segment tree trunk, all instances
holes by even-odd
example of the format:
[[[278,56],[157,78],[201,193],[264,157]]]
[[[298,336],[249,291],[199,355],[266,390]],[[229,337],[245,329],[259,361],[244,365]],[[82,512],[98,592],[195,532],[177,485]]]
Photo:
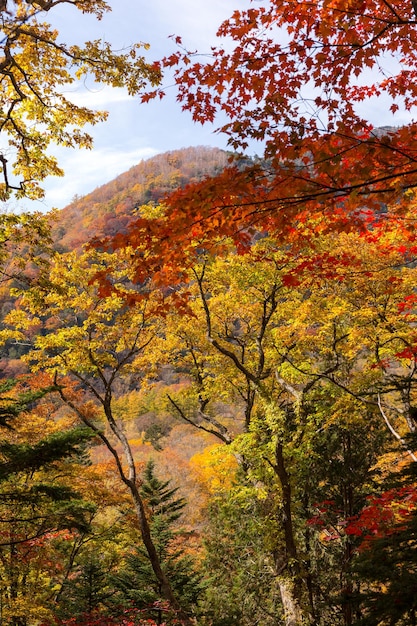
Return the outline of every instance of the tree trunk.
[[[141,537],[148,555],[152,568],[160,586],[162,597],[169,602],[170,606],[180,621],[181,626],[192,626],[194,622],[189,617],[182,609],[176,598],[169,581],[163,570],[154,544],[151,535],[149,524],[147,519],[143,501],[138,488],[136,468],[131,448],[123,429],[118,425],[113,415],[111,402],[112,398],[110,386],[108,386],[104,397],[96,394],[102,403],[107,422],[113,434],[121,445],[123,451],[123,455],[118,452],[107,437],[84,413],[77,405],[65,396],[63,389],[59,387],[59,394],[64,401],[80,418],[102,441],[114,458],[120,478],[129,491],[133,501],[140,531]],[[123,466],[122,459],[127,465],[127,473]],[[101,380],[105,380],[103,375]]]
[[[342,610],[343,612],[344,626],[351,626],[353,621],[353,586],[351,568],[351,564],[353,556],[353,545],[348,535],[344,549],[344,557],[341,575],[341,595],[343,599]],[[354,495],[351,475],[352,471],[351,468],[353,464],[352,457],[352,448],[351,436],[348,431],[343,438],[343,450],[345,483],[343,487],[343,500],[344,512],[343,514],[345,519],[352,519],[354,512]]]
[[[135,508],[140,528],[141,536],[151,564],[152,568],[160,586],[161,594],[170,604],[173,610],[177,612],[183,622],[188,625],[192,623],[187,616],[183,613],[179,604],[175,597],[168,579],[162,569],[156,549],[152,539],[149,524],[146,515],[142,499],[135,483],[128,485],[135,505]]]
[[[294,581],[288,576],[283,575],[278,577],[278,584],[284,612],[284,620],[285,626],[300,626],[305,623],[302,610],[298,600],[296,597],[296,593],[294,589]]]
[[[194,623],[182,609],[174,594],[170,583],[161,566],[160,560],[153,542],[149,524],[146,515],[144,504],[137,485],[136,468],[131,448],[126,436],[123,431],[114,419],[109,398],[108,402],[104,404],[104,407],[107,420],[112,431],[121,444],[128,467],[128,475],[127,477],[118,458],[116,460],[120,476],[129,490],[133,500],[143,543],[147,552],[153,571],[159,583],[161,591],[161,595],[169,602],[171,608],[184,626],[190,626]],[[112,447],[114,457],[117,453]]]
[[[281,523],[284,534],[285,544],[285,551],[284,556],[280,555],[280,563],[277,563],[277,570],[283,573],[278,575],[278,583],[284,612],[285,626],[300,626],[308,622],[303,613],[301,602],[302,599],[303,583],[301,576],[293,525],[292,512],[292,492],[290,478],[286,468],[282,442],[278,439],[276,444],[274,469],[280,483],[282,500],[282,510]]]

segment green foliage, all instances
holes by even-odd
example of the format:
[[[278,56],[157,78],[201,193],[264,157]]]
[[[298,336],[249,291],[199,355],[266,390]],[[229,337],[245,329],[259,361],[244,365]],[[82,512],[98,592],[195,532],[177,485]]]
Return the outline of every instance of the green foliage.
[[[143,481],[141,491],[144,498],[150,511],[151,517],[154,523],[161,518],[168,527],[180,517],[186,503],[184,498],[176,498],[179,487],[170,487],[170,481],[163,481],[158,478],[155,473],[155,462],[150,458],[145,468],[143,475]]]
[[[357,573],[363,585],[364,590],[361,596],[362,617],[354,623],[358,626],[379,626],[387,624],[399,626],[412,626],[416,623],[417,615],[417,515],[415,512],[406,524],[402,524],[392,528],[388,535],[374,541],[370,549],[360,554],[356,568]]]
[[[86,444],[91,441],[93,435],[89,429],[85,427],[77,427],[67,431],[56,432],[41,440],[37,443],[33,445],[26,443],[12,443],[5,441],[0,441],[0,456],[2,460],[0,463],[0,481],[7,479],[11,475],[26,471],[36,472],[42,468],[45,469],[64,458],[75,457],[80,458],[85,451]]]
[[[49,413],[53,405],[45,399],[52,388],[19,390],[16,381],[6,381],[2,387],[3,407],[8,407],[13,419],[9,428],[3,430],[0,446],[0,575],[2,582],[2,618],[6,624],[17,625],[35,623],[49,615],[49,599],[53,576],[60,578],[62,565],[54,554],[53,543],[57,536],[88,532],[92,515],[96,507],[79,489],[77,475],[86,462],[85,451],[91,436],[87,429],[74,427],[66,421],[54,420]]]
[[[203,572],[206,588],[200,611],[201,623],[208,626],[252,626],[256,624],[267,626],[274,626],[282,617],[280,598],[276,582],[274,558],[269,546],[274,528],[274,507],[270,499],[257,499],[249,485],[244,489],[243,484],[235,495],[224,494],[213,501],[208,508],[208,526],[206,530],[205,541],[206,556],[203,565]]]
[[[194,560],[186,549],[187,533],[177,527],[176,523],[181,516],[181,512],[185,505],[185,500],[177,496],[178,488],[170,487],[170,481],[161,481],[155,473],[155,464],[151,459],[145,468],[141,491],[148,510],[152,537],[162,565],[183,608],[190,613],[194,612],[202,592],[201,575],[197,572]],[[139,546],[126,556],[125,563],[114,578],[114,584],[118,592],[114,601],[138,608],[149,608],[150,616],[155,616],[152,606],[162,600],[160,586],[152,570],[145,550]]]
[[[103,535],[98,545],[91,546],[78,555],[76,560],[72,567],[70,578],[64,582],[63,588],[61,589],[54,608],[54,613],[56,617],[63,620],[73,618],[80,621],[88,615],[90,616],[96,613],[104,617],[110,613],[111,599],[115,592],[112,581],[117,569],[121,565],[120,560],[115,550],[115,544],[111,547]],[[115,533],[112,541],[116,542],[118,537]]]
[[[377,490],[379,477],[375,467],[378,457],[384,450],[384,433],[377,428],[377,417],[370,412],[363,411],[362,419],[366,414],[366,422],[358,418],[354,425],[337,423],[317,432],[311,441],[309,456],[301,460],[301,470],[295,484],[304,520],[303,538],[304,552],[312,587],[315,591],[314,609],[322,624],[330,625],[342,623],[344,613],[351,613],[358,605],[354,592],[356,588],[352,571],[357,538],[344,532],[349,520],[359,514],[366,502],[366,497]],[[322,399],[321,410],[325,403]]]
[[[409,518],[406,527],[391,525],[369,551],[370,559],[358,557],[358,571],[351,571],[360,540],[354,533],[352,520],[366,511],[366,498],[383,490],[385,444],[390,429],[403,446],[404,431],[413,427],[413,408],[416,404],[415,266],[404,258],[400,235],[382,234],[376,248],[374,234],[362,237],[351,231],[328,236],[327,231],[295,245],[252,231],[246,254],[238,254],[230,238],[218,236],[213,254],[194,243],[198,258],[192,267],[190,255],[180,270],[185,284],[157,291],[151,275],[152,268],[171,277],[169,263],[150,259],[154,230],[133,234],[132,245],[110,253],[98,248],[58,255],[30,287],[21,291],[20,307],[9,313],[5,337],[35,346],[27,361],[36,370],[71,376],[81,394],[75,399],[75,388],[63,377],[61,399],[109,445],[125,484],[137,489],[136,465],[128,444],[134,430],[123,422],[131,418],[143,439],[159,449],[175,415],[220,439],[226,445],[195,455],[189,466],[216,499],[210,503],[203,585],[193,563],[191,537],[177,527],[184,503],[168,480],[160,481],[151,462],[146,468],[137,504],[144,500],[157,555],[183,608],[209,626],[285,623],[289,599],[295,612],[301,606],[302,620],[324,626],[351,626],[355,613],[372,625],[412,622],[414,580],[415,527]],[[4,459],[0,469],[4,498],[18,506],[26,521],[33,510],[44,522],[39,529],[28,523],[18,540],[27,541],[29,531],[70,527],[87,532],[87,509],[68,482],[58,480],[61,467],[70,473],[84,441],[80,431],[65,431],[32,441],[7,439],[0,449]],[[67,611],[116,617],[124,608],[154,611],[163,596],[161,579],[153,568],[144,546],[123,545],[123,555],[114,553],[114,547],[83,551],[61,593],[60,617],[70,618]],[[2,390],[4,423],[12,423],[22,408],[30,409],[35,396],[8,396],[13,389],[8,381]],[[175,472],[178,458],[168,450],[163,461]],[[396,612],[387,613],[389,596],[397,597]],[[165,220],[163,213],[149,211],[154,223]],[[240,483],[235,486],[236,465],[240,465]],[[119,448],[129,452],[124,459],[116,456]],[[61,466],[61,453],[73,455]],[[150,447],[138,446],[134,446],[148,456]],[[367,594],[356,595],[359,583]]]
[[[370,511],[374,523],[372,531],[362,535],[362,542],[354,563],[354,570],[362,589],[358,599],[361,603],[360,617],[355,622],[355,626],[381,626],[387,624],[391,626],[414,626],[417,621],[417,490],[416,486],[417,472],[417,464],[415,461],[405,466],[403,470],[389,475],[380,486],[381,493],[379,500],[375,505],[374,514]],[[413,434],[408,437],[409,448],[416,449],[417,435]],[[379,509],[386,509],[385,525]]]
[[[158,423],[155,417],[155,421],[147,427],[144,433],[144,441],[151,443],[151,444],[155,450],[160,451],[163,449],[161,442],[169,433],[171,429],[170,425],[162,421]]]

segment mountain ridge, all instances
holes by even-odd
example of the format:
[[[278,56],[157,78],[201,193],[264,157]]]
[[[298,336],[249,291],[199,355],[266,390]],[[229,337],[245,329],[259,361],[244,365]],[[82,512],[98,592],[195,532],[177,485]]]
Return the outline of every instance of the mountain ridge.
[[[169,193],[192,182],[198,182],[206,177],[218,174],[228,165],[230,153],[218,148],[203,146],[195,146],[166,152],[142,161],[125,172],[84,196],[75,198],[71,203],[57,213],[56,219],[51,227],[52,235],[57,247],[61,251],[77,248],[93,237],[104,237],[113,235],[119,232],[125,232],[137,207],[146,204],[157,204]]]

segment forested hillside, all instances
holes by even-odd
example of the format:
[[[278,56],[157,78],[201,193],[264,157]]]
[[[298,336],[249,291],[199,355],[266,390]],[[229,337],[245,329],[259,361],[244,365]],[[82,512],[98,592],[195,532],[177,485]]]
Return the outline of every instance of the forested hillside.
[[[224,236],[215,226],[201,231],[195,219],[192,233],[182,231],[183,212],[176,208],[179,199],[225,176],[223,171],[169,192],[166,207],[153,204],[137,211],[114,237],[99,225],[92,233],[106,238],[66,251],[49,235],[49,216],[3,216],[2,274],[5,303],[0,337],[4,349],[1,409],[3,434],[0,469],[3,509],[3,556],[4,612],[10,625],[128,625],[152,623],[209,625],[302,624],[306,617],[321,626],[381,624],[394,610],[380,601],[393,597],[400,624],[412,613],[414,600],[414,533],[417,493],[414,483],[416,412],[415,294],[416,264],[407,260],[414,252],[413,236],[405,248],[405,232],[372,219],[362,210],[363,230],[321,228],[312,240],[305,233],[317,226],[315,217],[285,239],[254,224]],[[171,154],[156,160],[164,165]],[[118,198],[125,197],[119,182]]]
[[[56,224],[53,225],[53,236],[62,249],[71,249],[80,245],[95,236],[113,235],[119,232],[125,233],[128,225],[143,204],[158,204],[161,199],[170,192],[187,184],[197,182],[208,176],[216,175],[224,169],[228,162],[228,154],[220,149],[199,146],[186,148],[158,155],[140,163],[118,177],[81,198],[75,198],[70,205],[59,212]]]
[[[55,215],[0,213],[1,349],[0,380],[0,622],[6,626],[417,626],[417,122],[404,120],[417,106],[417,5],[412,2],[268,0],[237,11],[219,27],[219,35],[228,37],[228,46],[212,47],[210,56],[189,53],[177,36],[175,53],[150,64],[140,54],[141,43],[117,54],[104,42],[87,42],[84,47],[57,44],[57,32],[39,19],[65,0],[42,3],[11,0],[0,4],[5,54],[0,66],[1,131],[14,157],[0,156],[2,199],[40,196],[44,177],[60,170],[48,151],[49,142],[90,147],[90,138],[80,130],[106,116],[66,101],[61,87],[85,77],[141,95],[143,103],[164,97],[163,76],[168,69],[180,102],[198,124],[227,118],[219,130],[239,155],[206,148],[185,148],[144,162]],[[375,114],[375,102],[395,116],[392,125],[381,130],[363,112],[367,103]],[[70,0],[71,8],[100,17],[109,7],[99,0]],[[262,146],[262,158],[243,156],[251,140]]]

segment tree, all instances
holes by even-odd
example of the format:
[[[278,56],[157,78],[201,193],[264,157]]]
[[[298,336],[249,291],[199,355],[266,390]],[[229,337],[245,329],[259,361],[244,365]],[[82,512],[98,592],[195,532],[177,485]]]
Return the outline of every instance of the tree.
[[[394,625],[412,625],[416,623],[417,613],[416,593],[417,587],[417,559],[416,555],[417,539],[417,516],[416,461],[401,464],[388,474],[381,486],[381,492],[369,498],[361,513],[352,519],[345,531],[355,535],[360,542],[355,560],[354,571],[358,580],[362,583],[361,592],[358,597],[361,603],[362,610],[354,625],[377,626],[388,623]],[[415,450],[416,436],[414,433],[408,437],[408,446]]]
[[[24,287],[33,282],[39,270],[47,265],[49,256],[51,252],[51,243],[49,219],[40,213],[14,215],[4,212],[0,217],[0,314],[1,318],[13,308],[16,296],[12,289]],[[14,355],[17,356],[25,350],[24,346],[14,347]],[[7,352],[9,359],[11,354]]]
[[[180,606],[162,566],[152,538],[143,498],[139,490],[137,466],[122,421],[117,420],[113,411],[113,399],[116,393],[116,386],[140,370],[144,353],[159,331],[160,323],[157,313],[163,305],[159,293],[150,293],[148,284],[137,289],[133,284],[134,270],[131,263],[132,250],[111,254],[92,249],[79,255],[75,252],[56,256],[50,268],[35,285],[22,293],[20,307],[9,314],[8,321],[15,329],[3,331],[3,337],[10,340],[31,340],[33,347],[26,358],[34,370],[44,370],[52,375],[63,403],[71,409],[81,422],[100,439],[112,456],[121,480],[131,497],[140,533],[154,572],[161,586],[161,593],[187,625],[189,619]],[[87,394],[83,400],[76,394],[77,386]],[[105,276],[105,287],[99,279]]]
[[[178,37],[179,51],[160,61],[160,68],[174,68],[179,100],[197,122],[215,121],[217,112],[226,116],[226,123],[217,130],[227,135],[232,148],[245,150],[249,142],[257,142],[264,159],[239,159],[219,175],[170,194],[164,201],[170,219],[150,226],[138,219],[126,241],[147,237],[159,241],[159,257],[170,259],[181,257],[184,266],[184,251],[203,247],[212,249],[219,234],[233,237],[242,249],[255,230],[273,232],[294,242],[330,229],[357,230],[365,235],[372,228],[379,232],[398,228],[403,233],[404,245],[414,246],[415,231],[411,208],[416,180],[415,155],[415,123],[403,124],[415,104],[415,52],[416,22],[412,0],[395,3],[326,1],[298,2],[295,10],[292,1],[282,3],[272,0],[264,6],[254,6],[244,11],[237,11],[219,27],[218,34],[231,40],[231,47],[219,46],[203,61],[183,48]],[[365,103],[371,107],[380,95],[382,104],[393,112],[392,128],[379,129],[362,115]],[[158,89],[144,96],[145,100],[162,93]]]
[[[61,4],[66,4],[81,12],[95,15],[98,19],[111,7],[102,0],[54,0],[36,3],[29,0],[11,0],[1,5],[2,56],[0,66],[1,83],[0,98],[2,113],[0,120],[0,132],[3,139],[0,157],[2,181],[0,188],[0,198],[4,201],[14,194],[18,197],[40,198],[44,194],[39,184],[49,175],[64,175],[56,160],[47,151],[51,143],[67,147],[92,147],[92,137],[81,129],[87,124],[94,124],[106,118],[106,113],[76,105],[63,94],[64,87],[89,75],[98,83],[127,89],[130,95],[136,95],[147,83],[156,84],[160,73],[146,62],[140,52],[141,44],[135,44],[123,53],[113,51],[109,43],[100,40],[87,42],[82,46],[59,42],[59,33],[43,19],[48,15],[53,16],[54,8]]]
[[[158,478],[155,472],[155,462],[151,459],[145,467],[141,492],[149,513],[151,533],[162,565],[169,578],[182,607],[191,615],[196,614],[198,601],[202,593],[201,579],[191,556],[187,553],[185,545],[188,533],[184,533],[176,523],[181,518],[181,512],[185,505],[185,500],[177,496],[178,488],[171,487],[171,480],[163,481]],[[125,565],[120,568],[114,578],[114,583],[119,592],[115,602],[120,598],[126,606],[138,608],[148,612],[158,624],[167,619],[161,609],[162,596],[160,583],[153,573],[146,552],[139,545],[127,555]]]
[[[403,448],[402,435],[412,427],[412,409],[416,400],[414,347],[415,329],[413,304],[414,264],[408,264],[401,248],[401,233],[380,235],[379,246],[356,233],[324,234],[293,248],[266,234],[256,237],[242,256],[228,241],[220,239],[221,256],[197,249],[197,261],[183,273],[188,312],[172,310],[166,317],[164,333],[154,341],[151,360],[172,363],[191,378],[189,386],[168,397],[173,409],[186,421],[217,436],[222,442],[231,445],[251,481],[269,495],[268,515],[275,515],[275,534],[270,539],[270,556],[288,625],[315,621],[352,624],[353,612],[352,561],[355,541],[343,533],[343,522],[361,511],[366,494],[373,491],[373,466],[385,447],[388,424]],[[326,499],[334,502],[333,521],[338,538],[320,558],[312,547],[320,539],[321,530],[312,532],[307,520],[315,515],[315,506]],[[238,421],[220,415],[220,403],[239,406]],[[329,559],[338,576],[323,575],[322,561]]]
[[[6,398],[3,394],[1,403],[12,417],[7,429],[3,430],[0,446],[0,567],[2,620],[13,626],[24,626],[32,620],[42,618],[49,614],[48,600],[50,593],[51,579],[59,575],[60,561],[51,547],[56,539],[78,531],[88,532],[91,514],[95,507],[80,492],[75,477],[85,461],[84,455],[86,446],[91,439],[91,433],[85,428],[75,427],[73,419],[52,417],[53,406],[44,399],[50,389],[33,390],[27,389],[20,382],[20,393],[10,386]]]
[[[80,547],[72,564],[71,571],[54,604],[53,613],[55,618],[63,621],[73,618],[80,622],[89,618],[92,620],[100,617],[104,619],[112,614],[111,607],[115,589],[112,579],[123,562],[121,551],[118,546],[118,541],[122,541],[122,546],[125,547],[122,532],[117,533],[110,527],[107,531],[103,529],[101,533],[91,533],[89,537],[85,534],[78,543]]]
[[[38,268],[44,266],[51,251],[50,227],[46,216],[39,213],[23,213],[19,215],[4,213],[0,215],[0,283],[7,285],[26,284],[34,277]],[[10,293],[6,294],[10,299]]]
[[[228,135],[232,148],[245,149],[250,141],[260,141],[265,159],[236,163],[219,175],[169,195],[165,200],[166,212],[154,221],[141,216],[126,235],[115,237],[114,246],[147,244],[149,253],[137,263],[139,283],[150,273],[165,289],[184,285],[181,316],[187,306],[194,317],[186,330],[182,321],[179,330],[184,340],[177,360],[187,362],[193,377],[194,411],[174,397],[172,405],[180,415],[230,441],[230,429],[218,420],[214,404],[218,397],[240,398],[246,417],[237,450],[255,484],[263,486],[272,499],[277,525],[273,561],[287,625],[335,618],[316,611],[319,594],[312,561],[311,536],[305,524],[313,506],[309,491],[320,495],[320,462],[332,460],[323,452],[331,442],[338,466],[326,488],[337,494],[338,510],[333,512],[339,536],[339,572],[345,598],[337,619],[344,624],[353,624],[352,563],[354,540],[344,534],[342,524],[363,507],[364,485],[372,491],[372,465],[384,450],[383,439],[364,428],[365,421],[389,428],[405,451],[404,434],[414,428],[416,358],[414,323],[415,198],[415,124],[377,131],[359,112],[364,101],[385,93],[393,111],[415,107],[415,51],[416,21],[412,3],[317,2],[271,2],[267,5],[236,12],[218,31],[233,40],[231,53],[224,47],[213,50],[212,59],[203,63],[183,50],[162,61],[161,68],[175,68],[180,100],[199,122],[213,121],[220,110],[229,117],[220,131]],[[319,458],[313,467],[318,481],[304,489],[302,481],[308,476],[306,459],[313,449]],[[401,55],[401,68],[386,77],[382,57]],[[350,449],[356,419],[364,448],[362,456]],[[267,235],[275,247],[273,253],[253,244]],[[230,256],[230,238],[237,248]],[[331,594],[337,586],[326,581]]]
[[[274,516],[269,498],[256,497],[255,489],[251,483],[242,481],[236,489],[216,494],[210,501],[206,515],[207,521],[204,536],[205,558],[203,562],[203,573],[207,591],[202,598],[201,623],[210,626],[252,626],[257,623],[272,626],[283,621],[282,607],[277,587],[270,542],[275,531]]]
[[[53,623],[74,619],[78,622],[89,619],[93,620],[101,618],[105,620],[111,614],[109,598],[113,596],[115,591],[112,582],[112,577],[123,561],[123,556],[133,538],[138,533],[134,525],[134,516],[129,514],[129,497],[118,489],[119,479],[110,461],[99,463],[94,460],[73,478],[74,487],[93,503],[94,507],[89,516],[89,527],[54,537],[49,543],[48,559],[56,568],[51,573],[44,606],[48,609]],[[63,407],[58,403],[59,411]]]

